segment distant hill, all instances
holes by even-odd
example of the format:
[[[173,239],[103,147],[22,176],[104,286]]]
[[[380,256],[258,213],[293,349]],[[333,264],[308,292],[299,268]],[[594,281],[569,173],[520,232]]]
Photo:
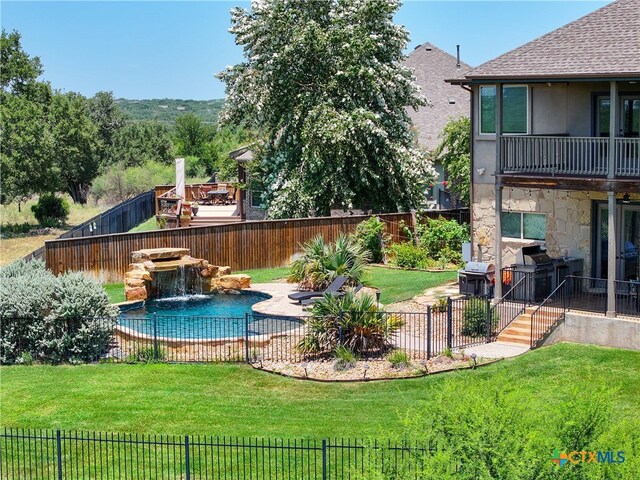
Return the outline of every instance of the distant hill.
[[[173,123],[177,117],[186,113],[192,113],[199,117],[204,123],[216,123],[218,115],[224,103],[224,99],[204,100],[155,99],[136,100],[124,99],[116,99],[116,103],[134,120],[154,120],[169,123]]]

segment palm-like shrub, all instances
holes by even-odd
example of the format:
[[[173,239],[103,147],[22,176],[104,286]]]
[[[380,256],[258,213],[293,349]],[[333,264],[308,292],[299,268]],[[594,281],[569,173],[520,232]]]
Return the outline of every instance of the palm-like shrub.
[[[298,345],[298,349],[304,353],[330,353],[335,351],[338,346],[343,346],[355,353],[360,353],[374,350],[383,350],[390,347],[390,338],[402,325],[402,321],[398,316],[387,313],[379,309],[373,296],[367,294],[357,296],[349,290],[342,298],[328,293],[313,304],[311,318],[307,324],[307,333],[305,337]]]
[[[340,233],[335,243],[326,243],[323,237],[319,235],[303,245],[303,255],[292,263],[289,281],[298,283],[300,289],[319,290],[326,288],[336,277],[343,276],[347,278],[347,285],[355,286],[360,283],[364,273],[364,268],[369,259],[369,254],[358,241]]]

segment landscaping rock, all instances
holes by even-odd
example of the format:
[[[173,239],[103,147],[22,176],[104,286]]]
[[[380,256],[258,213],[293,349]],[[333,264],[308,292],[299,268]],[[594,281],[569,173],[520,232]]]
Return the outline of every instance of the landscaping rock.
[[[230,275],[231,273],[231,267],[229,266],[219,266],[218,269],[218,276]]]
[[[131,287],[125,286],[125,296],[127,301],[140,300],[147,300],[147,289],[144,287]]]
[[[237,274],[233,275],[224,275],[219,278],[220,287],[224,289],[235,290],[240,290],[250,287],[250,276],[243,274]]]

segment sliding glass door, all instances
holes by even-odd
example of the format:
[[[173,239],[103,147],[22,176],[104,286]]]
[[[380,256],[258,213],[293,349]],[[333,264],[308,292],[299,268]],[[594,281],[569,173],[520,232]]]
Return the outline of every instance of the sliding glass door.
[[[616,209],[618,230],[617,235],[618,241],[616,252],[618,279],[626,281],[640,279],[640,205],[620,204]],[[593,254],[596,278],[608,278],[608,211],[607,204],[598,204],[594,225],[596,242]]]

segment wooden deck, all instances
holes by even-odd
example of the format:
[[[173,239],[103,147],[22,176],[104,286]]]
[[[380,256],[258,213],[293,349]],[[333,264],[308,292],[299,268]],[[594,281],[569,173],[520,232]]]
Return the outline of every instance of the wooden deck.
[[[236,204],[230,205],[200,205],[197,216],[193,216],[191,222],[191,226],[196,226],[219,225],[238,222],[242,221],[241,220]]]

